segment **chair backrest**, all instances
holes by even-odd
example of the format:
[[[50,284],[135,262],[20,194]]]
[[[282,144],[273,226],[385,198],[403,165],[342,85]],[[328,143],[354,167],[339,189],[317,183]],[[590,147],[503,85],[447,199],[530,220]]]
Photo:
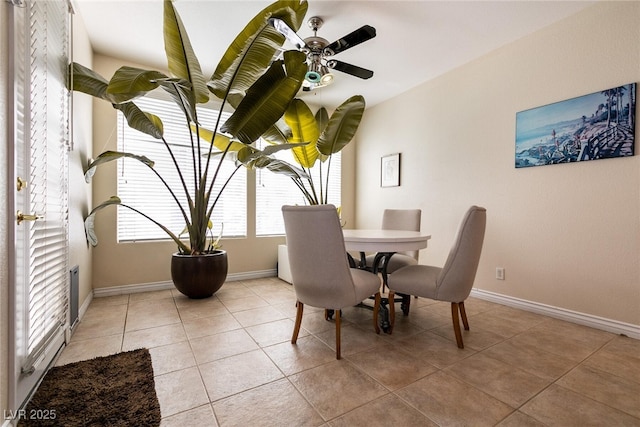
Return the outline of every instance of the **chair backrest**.
[[[473,285],[478,266],[482,248],[486,225],[486,209],[478,206],[471,206],[463,218],[458,230],[456,238],[443,268],[436,282],[437,289],[436,294],[438,299],[453,302],[462,302],[468,297]]]
[[[355,299],[355,290],[348,263],[342,230],[336,208],[332,205],[315,205],[311,206],[282,206],[284,220],[288,254],[292,280],[297,299],[304,304],[329,309],[339,309],[352,304]]]
[[[421,209],[385,209],[383,213],[382,225],[382,229],[395,230],[420,231],[421,223]],[[404,253],[418,260],[419,251],[407,251],[402,253]]]

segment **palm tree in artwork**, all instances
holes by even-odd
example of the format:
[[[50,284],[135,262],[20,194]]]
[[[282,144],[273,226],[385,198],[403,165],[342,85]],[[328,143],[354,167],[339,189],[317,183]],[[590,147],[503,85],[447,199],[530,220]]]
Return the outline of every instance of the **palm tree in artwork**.
[[[618,91],[618,88],[614,88],[603,91],[601,93],[607,97],[607,127],[609,127],[611,123],[611,118],[612,108],[614,104],[615,104],[614,99],[617,95]]]
[[[626,87],[625,86],[621,86],[616,89],[616,123],[619,125],[621,121],[626,121],[622,117],[622,115],[624,111],[624,106],[623,102],[624,94]]]
[[[622,97],[622,93],[624,89],[623,87],[620,87],[616,89],[615,101],[616,111],[616,115],[615,119],[616,125],[619,125],[620,123],[621,107],[622,103],[621,101]]]
[[[634,95],[633,84],[629,84],[629,102],[628,119],[628,123],[631,129],[635,128],[634,127],[635,113],[635,104]]]
[[[604,109],[604,104],[599,104],[597,108],[593,117],[594,119],[594,123],[598,121],[599,117],[600,111]]]

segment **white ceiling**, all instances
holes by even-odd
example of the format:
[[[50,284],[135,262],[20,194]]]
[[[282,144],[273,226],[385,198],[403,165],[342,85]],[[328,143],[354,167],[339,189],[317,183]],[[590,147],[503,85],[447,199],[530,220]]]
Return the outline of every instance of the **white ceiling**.
[[[310,105],[333,108],[352,95],[362,94],[369,107],[397,95],[498,48],[576,13],[595,1],[426,1],[402,1],[356,0],[346,1],[310,0],[306,19],[319,15],[325,22],[317,34],[331,42],[365,24],[376,27],[377,37],[337,55],[336,59],[372,70],[376,73],[370,80],[364,80],[335,71],[336,79],[332,85],[299,95]],[[95,52],[161,69],[166,68],[162,31],[162,0],[73,0],[76,12],[83,19]],[[248,21],[272,1],[240,0],[231,1],[211,0],[174,0],[206,76],[210,76],[226,48]],[[298,33],[303,39],[313,34],[305,23]]]

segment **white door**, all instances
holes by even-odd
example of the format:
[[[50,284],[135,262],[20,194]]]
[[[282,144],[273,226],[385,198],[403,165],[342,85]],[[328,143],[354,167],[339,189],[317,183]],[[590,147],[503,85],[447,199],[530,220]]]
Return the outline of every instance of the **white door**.
[[[25,0],[12,7],[8,32],[11,50],[10,81],[14,91],[10,106],[14,114],[13,124],[9,126],[13,163],[14,186],[8,205],[16,217],[11,229],[14,246],[10,252],[10,340],[13,355],[10,359],[10,407],[15,410],[22,406],[63,344],[68,321],[68,247],[67,162],[70,134],[70,97],[66,87],[67,69],[69,61],[69,41],[70,15],[67,0]]]

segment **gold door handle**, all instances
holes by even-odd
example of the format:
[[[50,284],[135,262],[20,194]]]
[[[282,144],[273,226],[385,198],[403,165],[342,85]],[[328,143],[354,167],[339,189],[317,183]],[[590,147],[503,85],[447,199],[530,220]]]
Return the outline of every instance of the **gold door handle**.
[[[22,221],[34,221],[38,219],[42,219],[44,217],[40,215],[32,215],[24,214],[20,211],[18,209],[16,218],[17,220],[17,224],[20,225]]]
[[[27,187],[27,182],[22,179],[21,177],[17,177],[17,191],[21,191],[23,189]]]

